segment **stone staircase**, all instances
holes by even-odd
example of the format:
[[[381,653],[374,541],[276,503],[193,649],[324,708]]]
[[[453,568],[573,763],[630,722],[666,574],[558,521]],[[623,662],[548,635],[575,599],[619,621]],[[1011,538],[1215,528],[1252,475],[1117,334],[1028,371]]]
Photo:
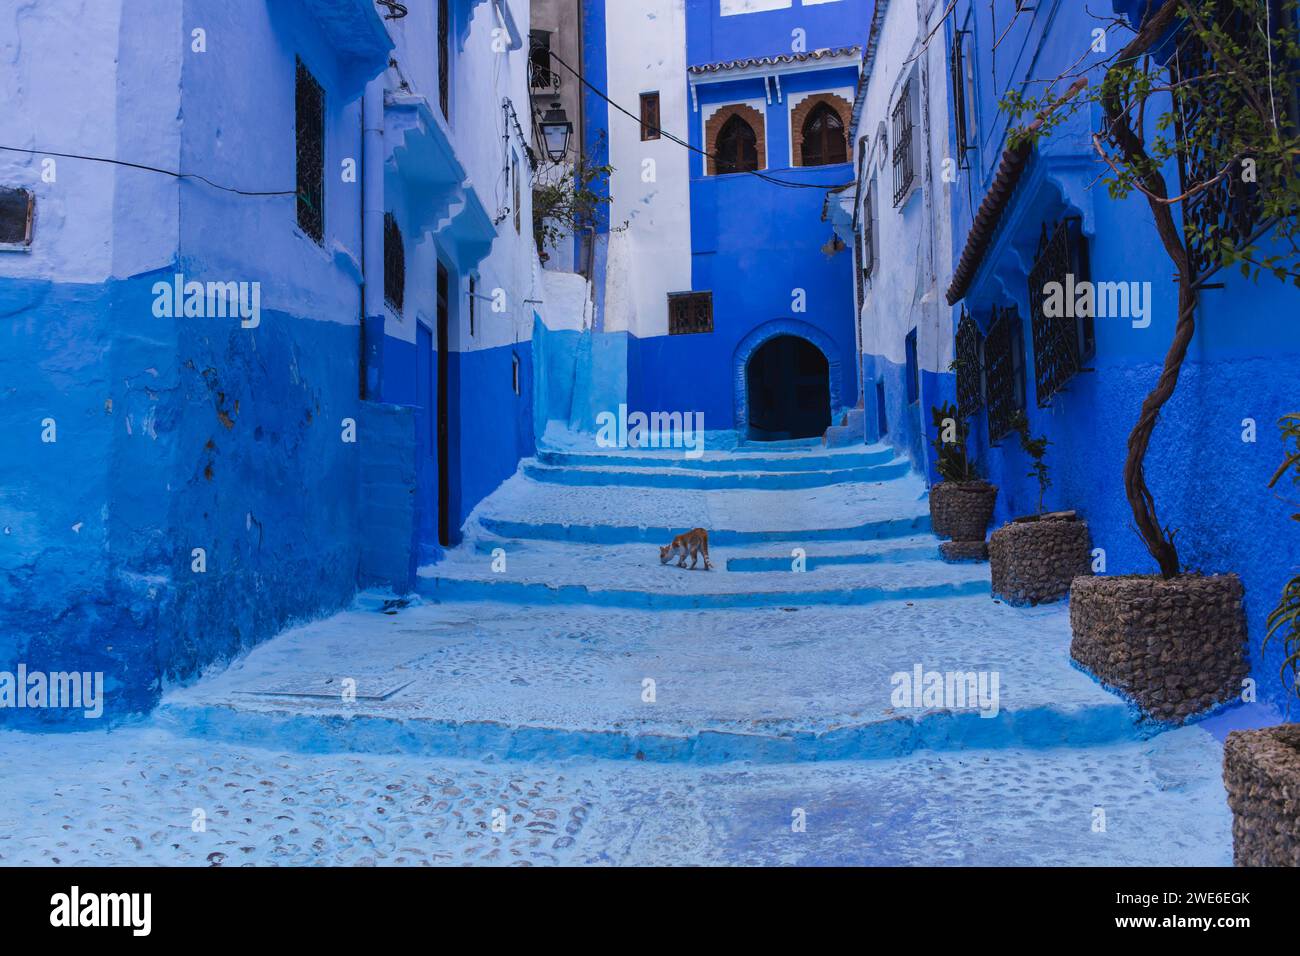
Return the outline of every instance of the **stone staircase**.
[[[923,749],[1083,746],[1133,739],[1145,733],[1126,704],[1069,665],[1069,619],[1063,606],[1017,610],[991,599],[986,566],[944,564],[929,529],[925,486],[885,447],[832,448],[815,441],[737,447],[688,460],[679,453],[543,451],[478,507],[466,526],[464,542],[437,564],[421,568],[415,607],[364,599],[352,612],[285,633],[217,677],[167,695],[158,718],[180,731],[316,752],[341,750],[537,760],[573,756],[715,763],[738,760],[770,762],[891,757]],[[917,687],[929,673],[997,675],[996,707],[897,700],[898,675],[915,674]],[[660,564],[657,547],[697,525],[709,529],[713,572]],[[350,678],[356,699],[339,694]]]

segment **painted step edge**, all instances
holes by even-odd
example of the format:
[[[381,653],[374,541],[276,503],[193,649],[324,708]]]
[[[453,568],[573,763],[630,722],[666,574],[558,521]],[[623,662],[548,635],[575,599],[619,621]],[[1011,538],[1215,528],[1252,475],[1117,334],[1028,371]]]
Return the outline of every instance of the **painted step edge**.
[[[685,529],[615,525],[582,525],[547,522],[538,523],[480,515],[477,520],[485,531],[503,538],[582,542],[596,544],[664,543]],[[747,544],[751,543],[875,539],[907,536],[930,531],[929,514],[919,514],[911,517],[884,519],[844,528],[773,531],[737,531],[724,529],[710,530],[710,544],[717,545]]]
[[[300,753],[363,753],[547,762],[572,758],[715,764],[742,761],[759,763],[891,759],[922,751],[1079,747],[1143,739],[1147,734],[1128,706],[1120,702],[1068,708],[1046,705],[1023,711],[1003,711],[988,719],[973,711],[930,711],[914,717],[896,716],[816,731],[794,728],[784,732],[747,732],[708,728],[678,732],[512,725],[495,721],[456,721],[448,719],[398,719],[371,715],[305,714],[290,711],[242,710],[227,704],[163,703],[152,718],[162,728],[187,736],[264,746]]]
[[[819,589],[792,591],[689,593],[592,588],[585,585],[552,585],[541,582],[526,582],[509,580],[452,578],[433,575],[420,577],[415,588],[422,597],[439,602],[493,601],[533,605],[582,605],[634,609],[678,610],[750,608],[794,606],[857,606],[886,601],[921,601],[940,598],[990,595],[990,582],[981,580],[896,588],[871,587]]]
[[[818,471],[887,465],[898,457],[891,448],[871,451],[829,454],[825,452],[784,458],[767,455],[738,454],[724,458],[689,459],[682,456],[624,455],[566,452],[539,450],[536,457],[539,463],[556,467],[654,468],[674,467],[706,472],[760,471],[783,473],[787,472]]]
[[[888,464],[858,467],[836,471],[750,472],[741,471],[727,472],[687,471],[670,472],[643,470],[616,471],[560,467],[528,463],[523,466],[523,473],[533,481],[570,486],[629,486],[659,488],[718,489],[797,489],[819,487],[842,483],[887,481],[902,477],[909,473],[911,467],[905,460]]]
[[[806,556],[806,571],[811,572],[820,568],[869,564],[889,564],[940,559],[940,553],[937,546],[917,546],[883,551],[842,555]],[[741,573],[783,571],[791,570],[792,557],[754,557],[729,557],[726,566],[727,571]]]

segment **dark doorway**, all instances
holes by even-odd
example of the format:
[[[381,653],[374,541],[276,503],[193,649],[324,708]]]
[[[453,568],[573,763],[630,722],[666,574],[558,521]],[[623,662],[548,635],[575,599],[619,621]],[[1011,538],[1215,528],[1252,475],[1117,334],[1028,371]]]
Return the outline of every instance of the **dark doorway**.
[[[450,412],[449,363],[449,278],[447,270],[440,261],[437,271],[437,435],[438,507],[438,541],[444,548],[451,545],[450,486],[451,480],[449,446]]]
[[[437,401],[435,387],[434,362],[434,332],[423,322],[417,322],[417,342],[415,426],[417,442],[416,468],[417,490],[416,500],[419,554],[420,563],[428,563],[436,558],[437,522],[435,513],[437,470],[435,462]]]
[[[790,335],[781,335],[768,340],[753,353],[747,365],[746,375],[749,415],[749,438],[756,440],[776,440],[813,437],[823,435],[831,423],[829,377],[829,364],[822,352],[805,339]]]

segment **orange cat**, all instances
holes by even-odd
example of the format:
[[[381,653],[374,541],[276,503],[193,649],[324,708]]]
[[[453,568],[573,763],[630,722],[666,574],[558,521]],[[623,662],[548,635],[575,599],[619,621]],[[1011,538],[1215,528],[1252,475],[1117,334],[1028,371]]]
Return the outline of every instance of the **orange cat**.
[[[689,532],[675,537],[670,545],[660,548],[661,564],[665,564],[676,555],[681,556],[677,567],[685,567],[686,558],[689,556],[693,559],[689,569],[695,569],[700,553],[704,558],[704,570],[711,570],[708,551],[708,532],[701,528],[696,528]]]

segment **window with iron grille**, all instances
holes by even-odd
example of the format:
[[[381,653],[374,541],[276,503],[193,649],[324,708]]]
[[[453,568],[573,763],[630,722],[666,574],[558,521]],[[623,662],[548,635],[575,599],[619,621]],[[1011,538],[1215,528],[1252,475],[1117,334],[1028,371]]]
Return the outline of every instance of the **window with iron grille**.
[[[34,193],[26,189],[18,188],[0,187],[0,248],[7,248],[11,250],[25,250],[31,245],[35,200]]]
[[[1016,413],[1025,410],[1025,386],[1024,349],[1020,317],[1015,306],[995,310],[984,344],[986,395],[990,442],[996,443],[1012,431]]]
[[[1028,290],[1035,369],[1037,405],[1047,407],[1052,396],[1062,389],[1073,376],[1084,369],[1084,362],[1095,353],[1095,333],[1093,316],[1075,316],[1073,289],[1089,278],[1086,245],[1079,218],[1069,217],[1052,227],[1042,226],[1036,259],[1028,275]],[[1049,316],[1044,309],[1050,295],[1062,304],[1061,315]],[[1052,289],[1054,283],[1059,291]]]
[[[324,224],[323,172],[324,168],[324,91],[299,58],[296,62],[295,101],[297,222],[302,231],[319,243],[323,242]]]
[[[659,140],[660,136],[660,94],[656,91],[640,94],[641,141]]]
[[[450,0],[438,0],[438,76],[440,108],[444,119],[450,120],[451,57],[452,53]]]
[[[560,89],[560,77],[552,68],[551,49],[552,35],[551,31],[541,30],[530,30],[529,70],[530,88],[533,92],[554,92]]]
[[[905,82],[892,114],[892,137],[893,143],[892,164],[894,193],[893,202],[896,207],[906,198],[915,178],[913,144],[912,81]]]
[[[968,83],[965,50],[969,31],[959,30],[954,33],[950,56],[951,86],[957,158],[960,168],[970,168],[966,152],[972,148],[969,137],[967,91]]]
[[[384,218],[384,299],[399,316],[403,312],[405,279],[405,265],[404,244],[402,234],[395,218],[391,212],[386,212]]]
[[[855,243],[853,251],[855,268],[855,299],[856,309],[860,314],[864,301],[864,274],[862,266],[862,243]]]
[[[875,181],[874,176],[868,186],[861,217],[861,224],[862,274],[864,279],[869,277],[873,274],[876,261],[876,196]]]
[[[956,375],[956,385],[959,413],[963,419],[968,419],[983,406],[981,347],[981,339],[977,324],[963,307],[956,335],[954,364]]]
[[[711,292],[686,292],[682,293],[669,293],[668,298],[669,334],[674,335],[685,334],[708,333],[713,332],[713,305]]]
[[[1218,143],[1233,142],[1241,110],[1232,98],[1240,94],[1215,77],[1230,66],[1222,66],[1197,31],[1187,30],[1170,62],[1171,85],[1175,90],[1195,87],[1196,95],[1179,95],[1174,124],[1178,153],[1184,224],[1191,230],[1185,233],[1194,282],[1201,283],[1223,265],[1218,246],[1225,240],[1238,250],[1250,244],[1272,224],[1260,219],[1260,182],[1245,182],[1241,175],[1219,176],[1219,160],[1194,147],[1206,139],[1202,131],[1208,125]],[[1279,0],[1267,0],[1267,17],[1263,10],[1253,15],[1234,4],[1225,4],[1218,25],[1210,25],[1224,34],[1220,42],[1228,48],[1265,42],[1264,23],[1285,24],[1283,5]],[[1295,116],[1295,91],[1278,91],[1280,113],[1284,101]]]

